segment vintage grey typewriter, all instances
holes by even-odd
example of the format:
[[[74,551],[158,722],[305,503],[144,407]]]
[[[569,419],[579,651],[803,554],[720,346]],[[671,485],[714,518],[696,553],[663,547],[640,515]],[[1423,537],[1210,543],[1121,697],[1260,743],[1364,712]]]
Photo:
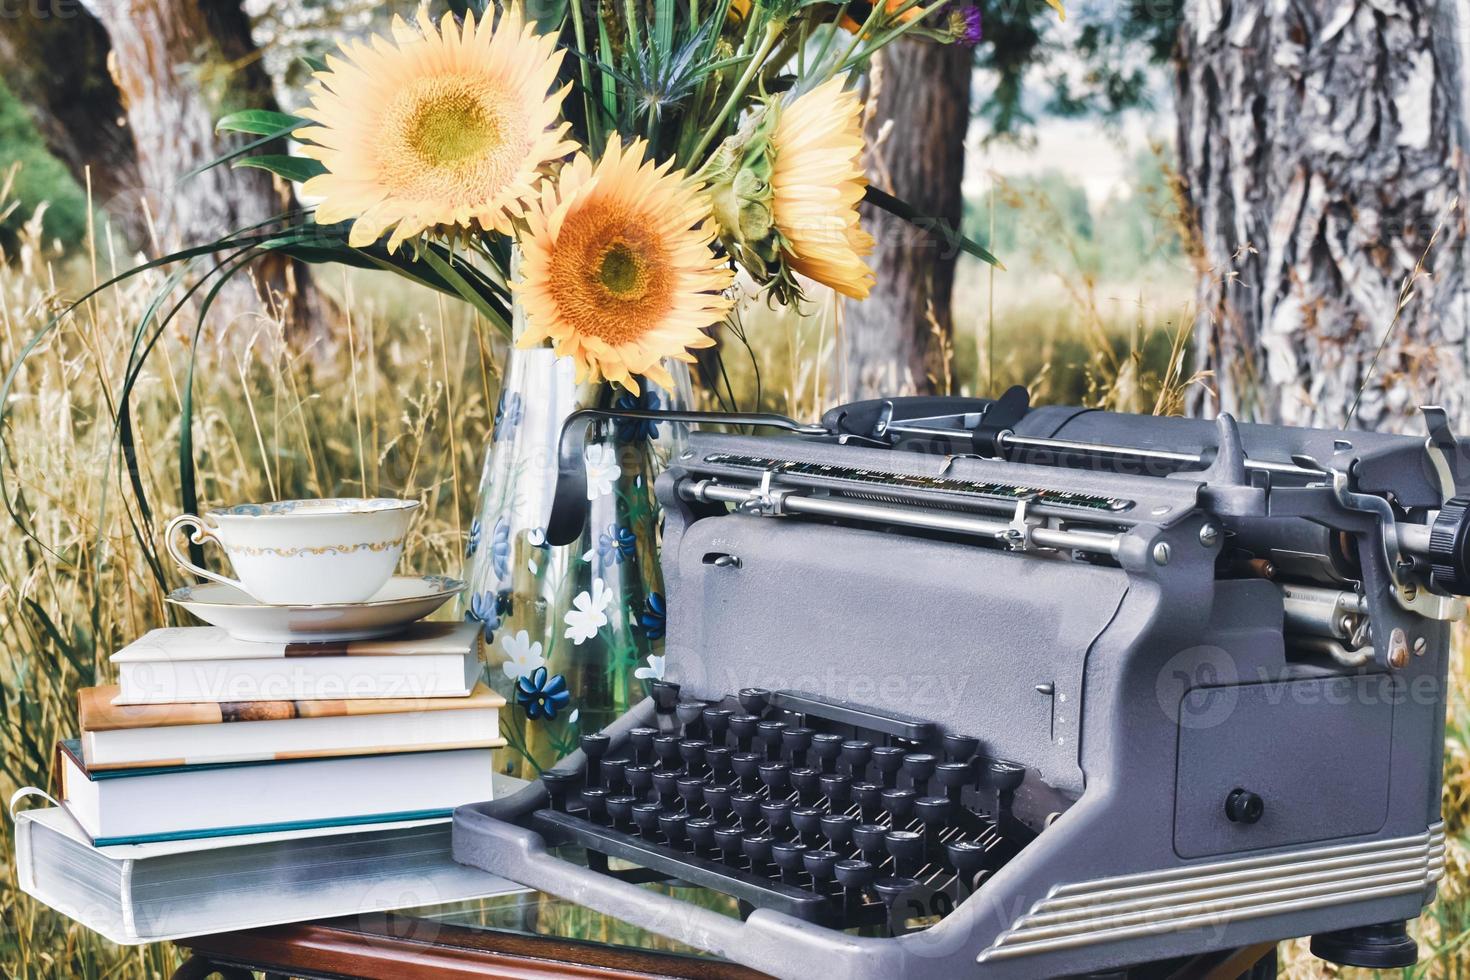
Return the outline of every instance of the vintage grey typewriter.
[[[1405,924],[1432,900],[1443,866],[1440,784],[1449,629],[1470,590],[1470,461],[1438,409],[1424,409],[1425,437],[1236,424],[1029,405],[1022,389],[995,399],[893,399],[843,406],[810,426],[771,416],[681,416],[789,430],[772,436],[697,432],[658,486],[666,513],[663,560],[669,598],[667,675],[646,700],[519,795],[458,811],[454,831],[456,858],[779,977],[1162,976],[1182,958],[1309,934],[1315,954],[1341,964],[1388,968],[1415,961]],[[562,483],[548,536],[565,540],[580,527],[581,435],[607,413],[574,416],[564,433]],[[642,886],[652,880],[704,887],[735,898],[736,917]]]

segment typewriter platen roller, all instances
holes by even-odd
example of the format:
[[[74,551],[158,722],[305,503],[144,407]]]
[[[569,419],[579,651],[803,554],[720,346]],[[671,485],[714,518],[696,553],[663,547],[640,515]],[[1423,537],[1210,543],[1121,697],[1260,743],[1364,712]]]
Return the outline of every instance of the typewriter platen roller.
[[[1445,854],[1439,802],[1449,628],[1470,588],[1470,468],[1441,411],[1425,409],[1426,435],[1414,437],[1150,417],[1030,405],[1022,389],[995,399],[889,399],[839,407],[812,426],[768,416],[683,415],[687,420],[782,428],[776,435],[697,432],[658,484],[665,515],[663,562],[669,601],[667,675],[647,699],[522,794],[456,813],[457,858],[764,971],[784,977],[1070,976],[1110,969],[1153,977],[1162,963],[1297,936],[1313,936],[1313,951],[1338,963],[1387,968],[1414,961],[1405,926],[1433,897]],[[574,415],[563,435],[564,480],[547,536],[565,538],[577,532],[582,430],[605,413]],[[639,886],[652,880],[697,885],[732,896],[741,916],[724,915]]]

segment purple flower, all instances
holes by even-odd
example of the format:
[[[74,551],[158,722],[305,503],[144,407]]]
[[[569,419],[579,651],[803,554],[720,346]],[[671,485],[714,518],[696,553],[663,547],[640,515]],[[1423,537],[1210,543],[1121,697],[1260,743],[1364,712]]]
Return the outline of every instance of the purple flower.
[[[975,47],[981,42],[983,35],[981,10],[978,6],[956,3],[949,8],[949,31],[955,42],[967,47]]]

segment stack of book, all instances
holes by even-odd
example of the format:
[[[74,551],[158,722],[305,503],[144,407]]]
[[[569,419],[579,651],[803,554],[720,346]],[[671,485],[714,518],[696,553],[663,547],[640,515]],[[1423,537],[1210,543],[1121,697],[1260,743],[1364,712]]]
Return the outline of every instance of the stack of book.
[[[172,882],[217,883],[237,893],[246,878],[260,887],[312,881],[298,912],[320,915],[362,910],[364,886],[391,895],[405,873],[422,885],[427,861],[453,880],[431,886],[438,900],[460,897],[474,875],[477,895],[505,889],[503,883],[477,872],[467,875],[448,859],[449,817],[458,805],[494,798],[492,750],[499,745],[499,711],[506,702],[480,681],[478,623],[418,623],[395,637],[338,644],[275,644],[240,641],[213,627],[158,629],[113,655],[118,684],[84,689],[79,693],[80,738],[56,746],[56,780],[62,809],[27,811],[17,833],[21,885],[32,894],[75,917],[77,869],[91,868],[90,917],[104,907],[136,931],[142,909],[113,887],[117,880],[136,888],[136,873],[121,874],[118,862],[150,859]],[[174,927],[190,909],[228,909],[171,887],[150,896],[163,904]],[[98,928],[123,942],[162,938],[160,933]],[[182,857],[214,870],[204,876],[176,874]],[[232,882],[220,872],[228,865],[246,877]],[[241,926],[214,917],[207,927]],[[273,911],[280,916],[291,903],[275,902]],[[283,878],[264,871],[279,864]]]

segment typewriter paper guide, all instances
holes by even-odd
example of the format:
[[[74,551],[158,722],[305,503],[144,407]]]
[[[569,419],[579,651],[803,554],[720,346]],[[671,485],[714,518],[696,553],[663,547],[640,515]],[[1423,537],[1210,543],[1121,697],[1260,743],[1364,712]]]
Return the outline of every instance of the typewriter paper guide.
[[[1123,570],[1073,563],[1041,562],[1008,553],[864,530],[792,522],[778,529],[762,517],[732,516],[695,522],[676,543],[683,608],[699,595],[700,614],[670,617],[668,678],[696,696],[711,697],[746,687],[807,692],[922,718],[980,737],[1000,757],[1019,757],[1059,778],[1076,770],[1075,713],[1087,651],[1116,614],[1129,585]],[[707,554],[738,554],[739,568],[708,563]],[[1042,684],[1053,684],[1065,700],[1037,691]]]

